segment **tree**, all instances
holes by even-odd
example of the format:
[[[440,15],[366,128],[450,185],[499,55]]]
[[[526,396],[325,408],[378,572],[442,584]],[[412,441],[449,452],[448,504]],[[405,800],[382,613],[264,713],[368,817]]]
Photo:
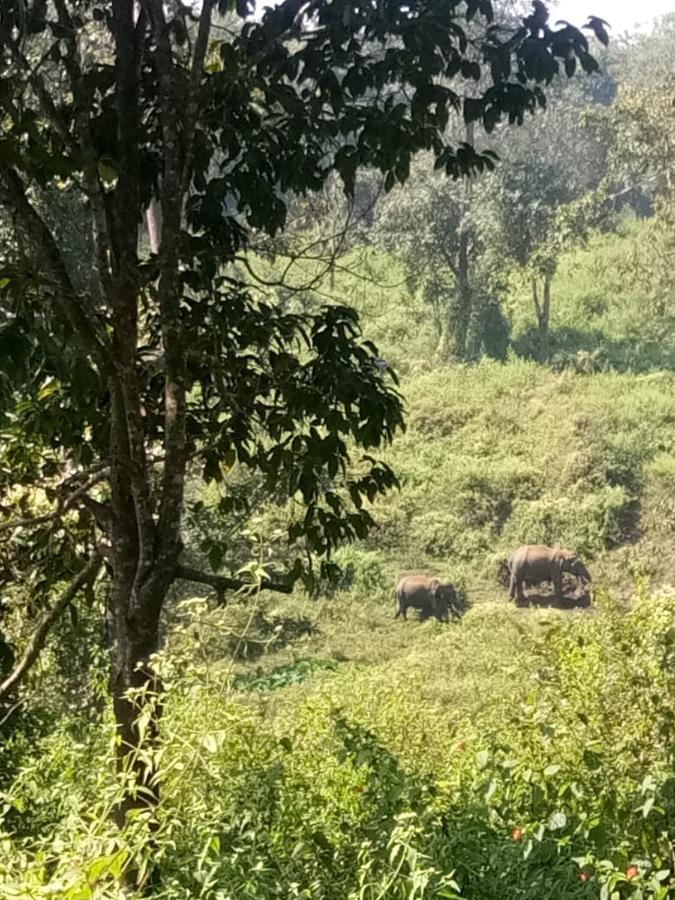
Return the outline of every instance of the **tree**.
[[[158,646],[160,616],[170,585],[179,577],[213,583],[213,575],[180,567],[186,479],[194,471],[211,481],[236,464],[262,473],[267,481],[302,499],[303,514],[290,524],[288,537],[298,554],[290,571],[259,583],[284,589],[309,572],[307,551],[328,559],[337,543],[364,535],[373,523],[364,502],[395,485],[394,473],[367,454],[392,438],[402,424],[401,404],[375,363],[375,347],[360,342],[356,316],[343,306],[295,316],[258,299],[230,266],[253,234],[275,235],[285,227],[288,196],[320,190],[335,171],[351,194],[359,167],[372,167],[384,174],[386,189],[406,180],[414,153],[427,149],[449,176],[458,177],[484,168],[489,158],[469,146],[449,144],[444,137],[452,112],[493,127],[504,117],[515,124],[546,102],[540,86],[575,59],[588,71],[597,67],[582,33],[570,25],[551,31],[541,2],[515,31],[486,30],[479,48],[490,70],[490,86],[467,102],[462,86],[481,77],[481,65],[469,58],[463,24],[477,16],[489,24],[492,5],[486,0],[376,4],[364,2],[301,3],[289,0],[231,32],[214,18],[230,9],[225,0],[204,0],[198,13],[183,4],[127,0],[28,0],[5,3],[0,16],[0,62],[3,76],[0,199],[15,237],[4,249],[2,304],[15,349],[2,386],[4,423],[14,442],[15,454],[4,487],[9,500],[19,484],[48,489],[55,509],[21,528],[69,530],[76,509],[90,513],[95,540],[73,539],[70,545],[84,572],[95,552],[105,557],[110,577],[107,612],[111,657],[111,691],[119,738],[119,767],[137,778],[118,813],[121,824],[134,806],[152,810],[159,796],[152,769],[135,750],[152,744],[158,729],[158,704],[147,728],[138,726],[139,711],[161,693],[150,660]],[[81,278],[50,210],[69,199],[82,219],[82,241],[92,249]],[[154,254],[142,249],[138,238],[144,215],[156,200],[160,211]],[[217,582],[222,589],[241,585],[241,579],[223,575]],[[604,41],[602,22],[591,19],[588,26]],[[241,18],[249,12],[246,0],[236,5]],[[367,451],[356,461],[352,447]]]
[[[467,126],[455,125],[454,140],[487,144],[503,164],[492,171],[454,182],[432,174],[433,161],[419,159],[404,187],[383,198],[376,209],[376,241],[404,258],[413,289],[421,289],[433,308],[441,337],[441,346],[458,359],[472,359],[486,349],[496,331],[508,342],[508,328],[502,317],[498,298],[504,287],[505,270],[510,261],[525,266],[535,248],[545,241],[557,208],[596,188],[604,175],[606,154],[600,141],[584,128],[583,111],[587,104],[607,102],[614,92],[612,79],[598,72],[593,79],[556,77],[548,88],[546,112],[525,121],[515,133],[505,122],[483,131],[478,123]],[[517,3],[499,3],[501,28],[518,21]],[[550,282],[544,289],[550,294]]]
[[[602,116],[615,91],[614,80],[609,76],[599,73],[593,78],[557,79],[550,88],[546,113],[528,121],[512,135],[505,134],[503,129],[497,129],[495,146],[503,163],[485,179],[473,217],[475,230],[481,235],[483,267],[489,272],[501,272],[513,265],[526,278],[531,289],[533,311],[537,325],[539,354],[544,361],[549,357],[549,333],[553,281],[561,255],[574,246],[585,242],[593,229],[605,223],[609,212],[607,174],[609,146],[595,131],[587,127],[588,111],[599,109]]]
[[[424,154],[413,166],[408,182],[382,199],[376,208],[373,238],[377,245],[394,254],[404,262],[409,289],[420,292],[430,307],[439,337],[439,355],[468,361],[477,358],[482,351],[500,353],[490,342],[493,310],[497,320],[501,317],[498,300],[503,267],[489,248],[491,237],[484,213],[495,183],[493,173],[452,181],[433,171],[432,161]],[[508,344],[506,323],[500,323],[506,340],[501,343]]]

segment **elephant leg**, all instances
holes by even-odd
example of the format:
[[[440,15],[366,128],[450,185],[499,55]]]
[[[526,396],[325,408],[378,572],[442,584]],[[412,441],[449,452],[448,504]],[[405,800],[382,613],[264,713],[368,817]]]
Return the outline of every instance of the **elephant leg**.
[[[517,575],[513,572],[511,576],[510,596],[518,602],[523,602],[525,599],[523,588],[523,580],[522,575]]]
[[[401,616],[402,612],[402,604],[400,596],[397,593],[395,596],[395,614],[394,618],[397,619]]]
[[[563,598],[562,593],[562,573],[560,570],[556,570],[553,574],[552,581],[553,581],[554,593],[555,600],[558,602],[562,601]]]
[[[519,577],[516,583],[517,599],[519,603],[523,603],[527,600],[524,592],[524,577]]]

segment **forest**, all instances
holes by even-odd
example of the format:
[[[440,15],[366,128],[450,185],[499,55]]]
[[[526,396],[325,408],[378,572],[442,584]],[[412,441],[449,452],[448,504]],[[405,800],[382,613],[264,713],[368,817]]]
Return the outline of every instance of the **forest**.
[[[539,0],[284,0],[265,11],[248,0],[2,0],[0,18],[0,899],[292,900],[668,900],[675,892],[675,11],[642,31],[622,32],[593,14],[570,24]],[[524,582],[524,597],[510,591],[511,553],[528,544],[564,549],[591,581]],[[426,575],[453,599],[444,616],[430,603],[401,613],[399,578]]]

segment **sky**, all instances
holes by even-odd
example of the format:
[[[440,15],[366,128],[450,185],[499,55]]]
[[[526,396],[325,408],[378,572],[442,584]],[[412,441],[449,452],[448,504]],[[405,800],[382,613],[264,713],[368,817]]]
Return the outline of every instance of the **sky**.
[[[550,0],[554,23],[560,17],[577,26],[583,25],[589,15],[596,15],[610,23],[612,33],[617,34],[636,30],[636,26],[642,29],[650,27],[656,17],[669,13],[675,13],[675,0],[557,0]],[[264,7],[276,5],[276,0],[256,0],[256,15],[260,15]]]
[[[643,28],[652,24],[654,18],[669,13],[675,13],[675,0],[559,0],[552,12],[554,22],[558,17],[563,18],[578,26],[584,23],[588,15],[595,15],[606,20],[612,26],[611,33],[620,34],[626,31],[633,31],[637,25]]]

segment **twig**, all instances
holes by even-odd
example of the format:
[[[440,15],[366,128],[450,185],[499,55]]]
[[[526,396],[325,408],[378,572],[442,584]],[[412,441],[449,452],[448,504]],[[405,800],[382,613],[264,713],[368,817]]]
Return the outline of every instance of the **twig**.
[[[58,520],[75,505],[78,499],[92,500],[85,496],[91,487],[108,477],[110,471],[106,468],[94,475],[64,500],[60,498],[54,511],[39,516],[17,519],[0,524],[0,533],[22,527],[35,526]]]
[[[22,698],[11,706],[0,721],[0,731],[5,723],[9,720],[16,710],[26,702],[26,698]]]
[[[102,563],[101,557],[96,553],[70,584],[52,608],[45,614],[28,641],[21,660],[7,678],[0,685],[0,700],[4,699],[22,680],[35,663],[45,643],[50,630],[53,625],[75,598],[77,594],[86,584],[95,580]]]

